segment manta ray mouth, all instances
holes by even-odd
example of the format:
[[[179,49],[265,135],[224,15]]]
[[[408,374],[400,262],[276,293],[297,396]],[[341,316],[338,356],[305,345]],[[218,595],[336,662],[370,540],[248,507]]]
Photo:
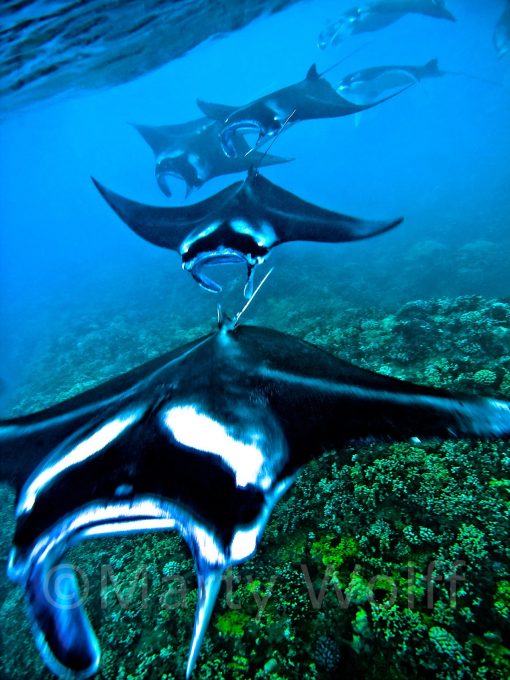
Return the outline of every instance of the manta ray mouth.
[[[255,552],[258,542],[274,506],[296,479],[293,475],[275,484],[265,495],[265,500],[257,517],[250,524],[235,527],[229,544],[223,543],[212,528],[205,525],[179,504],[157,496],[143,495],[110,503],[92,503],[65,517],[27,547],[11,549],[7,575],[24,589],[28,608],[33,624],[35,640],[44,662],[60,678],[78,680],[87,678],[95,674],[100,664],[100,647],[94,631],[83,606],[87,592],[81,592],[77,577],[81,571],[62,561],[68,548],[84,539],[136,533],[177,530],[186,541],[193,555],[197,574],[198,596],[194,627],[185,676],[190,677],[197,660],[202,642],[215,604],[225,569],[245,560]]]
[[[229,124],[223,131],[220,139],[223,152],[228,158],[238,158],[239,154],[236,144],[236,137],[240,134],[243,138],[248,145],[250,149],[243,155],[247,156],[256,149],[263,135],[260,124],[256,121],[239,121],[241,122]],[[255,143],[250,143],[253,136],[256,136]]]
[[[189,262],[184,264],[183,267],[188,270],[201,287],[210,292],[219,293],[222,291],[222,287],[203,272],[204,268],[212,265],[235,264],[242,264],[246,265],[248,273],[248,278],[245,287],[245,296],[250,297],[253,289],[252,274],[256,265],[259,261],[257,259],[233,249],[224,249],[209,253],[201,254]]]
[[[26,548],[12,548],[8,568],[8,576],[25,589],[26,601],[33,625],[36,643],[45,663],[57,676],[66,680],[88,678],[98,670],[100,659],[100,650],[97,638],[83,606],[88,591],[81,592],[77,577],[81,570],[61,561],[69,547],[85,539],[124,534],[177,530],[187,542],[194,556],[199,584],[207,581],[211,574],[222,574],[230,560],[230,549],[220,544],[213,532],[177,504],[152,496],[141,497],[106,505],[93,504],[83,507],[76,513],[63,519]],[[207,621],[212,611],[213,601],[207,613]],[[197,614],[204,613],[199,603]]]
[[[169,198],[173,197],[175,188],[172,188],[174,184],[181,189],[178,193],[183,195],[184,199],[188,197],[192,187],[184,178],[182,175],[177,172],[165,170],[156,169],[156,178],[158,186],[162,193]]]

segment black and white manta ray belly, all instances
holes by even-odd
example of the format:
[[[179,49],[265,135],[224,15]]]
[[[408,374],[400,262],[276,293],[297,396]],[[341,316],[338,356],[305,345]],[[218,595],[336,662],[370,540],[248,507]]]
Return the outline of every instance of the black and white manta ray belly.
[[[46,664],[61,678],[87,678],[99,668],[100,656],[98,641],[82,606],[78,585],[63,560],[70,545],[91,537],[138,532],[178,530],[188,543],[195,561],[198,580],[198,601],[186,675],[192,675],[225,569],[253,556],[274,505],[292,484],[300,467],[326,450],[337,449],[368,439],[384,441],[469,436],[510,438],[510,403],[496,399],[456,396],[440,390],[418,386],[357,368],[297,338],[265,328],[244,326],[222,319],[218,331],[179,348],[105,384],[45,410],[24,417],[0,421],[0,478],[11,483],[17,490],[16,526],[8,568],[9,577],[24,590],[37,644]]]
[[[249,299],[253,293],[253,274],[257,265],[263,263],[270,253],[270,249],[277,243],[277,236],[269,223],[248,222],[241,218],[232,218],[225,224],[218,221],[214,222],[206,228],[191,234],[181,245],[179,253],[182,259],[182,266],[185,271],[189,271],[195,280],[205,289],[211,292],[218,293],[222,291],[221,286],[206,275],[204,269],[210,265],[235,264],[242,264],[246,266],[247,272],[247,278],[244,290],[245,297]]]

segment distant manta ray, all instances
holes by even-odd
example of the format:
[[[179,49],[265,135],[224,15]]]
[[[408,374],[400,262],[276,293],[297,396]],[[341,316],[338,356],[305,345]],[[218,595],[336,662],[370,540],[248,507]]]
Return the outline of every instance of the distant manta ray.
[[[157,207],[145,205],[125,198],[107,189],[98,182],[93,180],[101,194],[117,214],[135,233],[155,245],[176,251],[182,257],[182,265],[204,289],[216,293],[221,291],[221,287],[204,273],[203,268],[212,264],[245,263],[247,270],[246,297],[250,298],[253,288],[253,274],[255,267],[267,258],[272,248],[289,241],[305,241],[337,243],[364,239],[386,231],[398,225],[403,218],[387,221],[364,220],[334,212],[305,201],[269,181],[252,168],[246,179],[233,184],[207,199],[189,206],[177,207]]]
[[[399,93],[395,93],[386,99],[366,105],[357,105],[340,96],[333,87],[317,70],[315,63],[310,68],[304,80],[268,94],[243,106],[229,106],[211,103],[198,99],[197,104],[205,115],[222,123],[221,141],[225,154],[231,158],[237,155],[236,138],[239,134],[254,132],[258,134],[257,147],[270,137],[280,133],[285,126],[306,120],[340,117],[357,113],[377,105]]]
[[[493,42],[499,58],[501,58],[509,51],[510,47],[510,0],[507,0],[502,13],[495,28],[493,36]]]
[[[222,124],[205,117],[181,124],[158,126],[148,126],[135,124],[134,126],[154,152],[156,163],[155,173],[159,188],[168,197],[172,196],[171,179],[176,178],[182,179],[186,185],[186,197],[193,189],[202,187],[204,183],[215,177],[227,174],[247,171],[252,165],[259,167],[284,163],[292,160],[252,150],[242,136],[235,140],[236,154],[232,159],[224,154],[220,141],[220,135],[223,128]]]
[[[399,93],[417,83],[427,78],[440,78],[444,76],[459,76],[476,80],[495,86],[501,86],[498,82],[476,75],[461,71],[439,69],[438,59],[434,58],[423,65],[383,65],[361,69],[343,77],[339,84],[338,91],[349,100],[359,104],[368,104],[375,101],[380,101],[381,97],[386,97],[393,92]]]
[[[254,555],[273,507],[293,483],[300,468],[325,451],[367,441],[405,441],[411,438],[510,437],[510,402],[494,399],[452,395],[445,391],[420,386],[357,368],[314,346],[289,335],[262,327],[241,326],[220,316],[219,330],[162,356],[107,383],[40,412],[0,422],[0,478],[8,481],[17,489],[16,526],[8,564],[8,576],[23,589],[38,648],[47,666],[61,678],[87,678],[97,671],[101,655],[98,642],[81,602],[79,587],[71,568],[63,563],[67,548],[87,538],[139,532],[178,530],[186,540],[194,558],[198,581],[198,602],[185,677],[192,675],[225,571]]]
[[[343,14],[340,19],[328,25],[319,35],[318,44],[320,48],[324,49],[330,45],[336,46],[349,36],[359,33],[377,31],[393,23],[408,14],[414,13],[456,22],[454,15],[446,9],[444,0],[377,0],[371,3],[350,9]]]
[[[343,77],[337,90],[351,101],[365,104],[378,99],[395,90],[400,91],[404,88],[413,85],[426,78],[442,77],[449,72],[440,70],[437,59],[432,59],[423,65],[386,65],[366,68],[358,70]]]

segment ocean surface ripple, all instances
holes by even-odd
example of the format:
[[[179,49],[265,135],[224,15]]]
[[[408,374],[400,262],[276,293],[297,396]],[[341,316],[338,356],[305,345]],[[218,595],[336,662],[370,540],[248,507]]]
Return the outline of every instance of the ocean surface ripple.
[[[25,1],[9,0],[0,4],[0,114],[76,89],[105,87],[120,84],[158,67],[184,54],[203,41],[240,28],[259,16],[279,11],[297,0],[237,0],[219,3],[208,0],[114,0],[107,3],[95,0],[62,1],[40,0]]]

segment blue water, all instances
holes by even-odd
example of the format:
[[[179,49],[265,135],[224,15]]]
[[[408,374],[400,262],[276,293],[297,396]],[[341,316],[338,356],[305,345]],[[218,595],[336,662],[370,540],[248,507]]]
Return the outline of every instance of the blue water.
[[[267,287],[266,299],[288,297],[290,306],[310,303],[306,296],[318,279],[337,298],[346,296],[344,278],[355,270],[364,303],[390,304],[400,298],[468,293],[505,296],[510,292],[510,275],[501,264],[509,256],[510,59],[497,60],[491,36],[502,2],[448,2],[457,19],[457,24],[411,15],[380,32],[355,36],[339,47],[320,52],[315,38],[327,20],[337,18],[351,2],[303,2],[280,14],[257,20],[243,30],[203,44],[185,57],[125,85],[96,92],[75,92],[12,114],[0,123],[0,178],[2,347],[0,373],[10,391],[29,380],[39,354],[57,345],[64,329],[79,341],[81,327],[96,326],[114,343],[114,317],[125,316],[128,333],[133,324],[187,326],[212,321],[218,298],[200,289],[181,268],[178,256],[145,243],[126,228],[103,201],[90,181],[90,174],[115,191],[144,203],[169,204],[155,184],[152,152],[128,122],[152,125],[179,123],[200,115],[194,98],[237,105],[302,78],[314,61],[320,71],[345,58],[327,77],[333,83],[357,68],[389,63],[420,64],[436,56],[442,69],[461,71],[495,81],[495,86],[472,78],[452,76],[427,81],[362,116],[302,123],[282,134],[271,152],[297,159],[292,163],[263,170],[268,178],[304,198],[334,210],[369,218],[406,217],[398,230],[366,242],[335,246],[285,245],[272,255],[277,285]],[[199,201],[238,178],[229,175],[212,181],[187,201]],[[237,286],[228,304],[239,305],[243,271],[230,268],[222,280],[236,276]],[[438,259],[420,246],[425,240],[440,244],[440,269]],[[467,257],[467,273],[459,280],[457,268]],[[109,357],[99,355],[98,361],[105,366]],[[480,251],[475,242],[486,242]]]

